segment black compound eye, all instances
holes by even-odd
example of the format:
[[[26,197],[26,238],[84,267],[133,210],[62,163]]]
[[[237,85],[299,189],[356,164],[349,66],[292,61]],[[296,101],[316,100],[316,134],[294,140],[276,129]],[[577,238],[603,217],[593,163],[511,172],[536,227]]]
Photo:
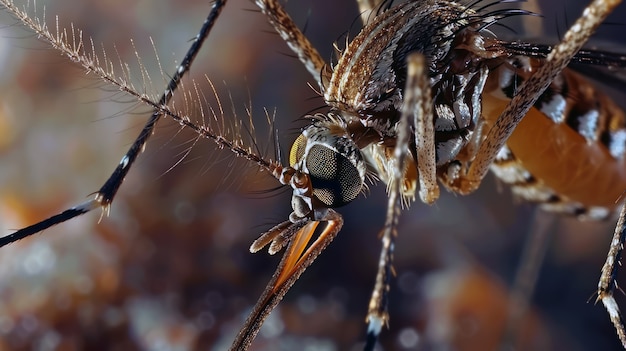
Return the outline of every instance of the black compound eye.
[[[313,188],[313,195],[324,204],[330,208],[342,206],[352,201],[357,197],[361,190],[363,185],[363,179],[357,168],[350,159],[330,148],[320,145],[315,145],[310,148],[306,155],[306,166]]]

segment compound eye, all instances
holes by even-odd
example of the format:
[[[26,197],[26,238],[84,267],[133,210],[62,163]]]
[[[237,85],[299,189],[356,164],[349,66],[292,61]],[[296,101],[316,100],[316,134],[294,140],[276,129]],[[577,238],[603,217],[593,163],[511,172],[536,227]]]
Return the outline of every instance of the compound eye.
[[[330,208],[342,206],[352,201],[357,197],[361,190],[363,185],[363,177],[356,164],[362,162],[360,159],[352,160],[338,152],[328,147],[318,144],[314,144],[308,151],[305,156],[305,165],[310,178],[313,189],[313,194],[317,199]]]

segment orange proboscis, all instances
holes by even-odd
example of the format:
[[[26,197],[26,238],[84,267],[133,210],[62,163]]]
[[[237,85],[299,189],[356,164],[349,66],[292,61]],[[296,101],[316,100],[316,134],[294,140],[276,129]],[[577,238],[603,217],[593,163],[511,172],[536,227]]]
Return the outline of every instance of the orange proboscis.
[[[283,267],[280,268],[280,273],[275,283],[274,290],[276,290],[286,282],[294,273],[300,262],[302,257],[306,255],[304,252],[312,236],[320,222],[316,221],[312,221],[299,230],[294,236],[292,240],[294,241],[289,247],[287,252],[285,253],[286,257]]]

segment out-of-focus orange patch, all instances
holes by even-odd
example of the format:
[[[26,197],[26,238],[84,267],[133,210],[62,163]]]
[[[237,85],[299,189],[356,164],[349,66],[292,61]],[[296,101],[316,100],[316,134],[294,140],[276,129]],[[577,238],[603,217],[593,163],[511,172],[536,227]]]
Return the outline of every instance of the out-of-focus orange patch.
[[[0,101],[0,152],[2,152],[8,148],[14,141],[15,137],[15,129],[14,125],[7,115],[4,110],[3,104]]]
[[[98,289],[108,293],[112,293],[116,291],[119,287],[120,281],[119,273],[115,270],[111,268],[107,268],[102,271],[99,275],[97,281]]]
[[[61,197],[45,203],[28,202],[28,200],[9,191],[0,197],[0,213],[2,213],[1,217],[6,219],[10,223],[17,226],[23,226],[38,222],[47,215],[57,212],[60,207],[61,209],[67,200]],[[15,230],[20,228],[11,228]]]
[[[450,345],[451,349],[466,351],[495,350],[501,347],[507,328],[509,307],[511,302],[511,295],[504,285],[483,269],[474,265],[470,265],[461,269],[433,274],[430,281],[437,287],[429,290],[427,304],[430,308],[429,332],[438,342]],[[528,310],[515,329],[515,350],[528,350],[551,349],[552,342],[546,327],[534,311]]]

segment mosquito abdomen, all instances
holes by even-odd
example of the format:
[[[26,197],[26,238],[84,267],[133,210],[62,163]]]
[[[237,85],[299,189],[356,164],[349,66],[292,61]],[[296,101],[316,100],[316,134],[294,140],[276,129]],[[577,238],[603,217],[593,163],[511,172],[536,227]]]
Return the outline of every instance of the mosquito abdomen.
[[[626,135],[624,111],[613,101],[580,75],[567,69],[548,88],[518,126],[492,167],[495,174],[503,181],[511,186],[515,194],[526,200],[541,203],[543,207],[549,210],[597,219],[606,217],[615,206],[626,187]],[[521,69],[514,69],[505,64],[490,73],[488,82],[483,97],[483,116],[488,125],[493,123],[523,80],[534,71],[533,66],[540,65],[540,60],[525,59]],[[514,66],[520,66],[518,61]]]

